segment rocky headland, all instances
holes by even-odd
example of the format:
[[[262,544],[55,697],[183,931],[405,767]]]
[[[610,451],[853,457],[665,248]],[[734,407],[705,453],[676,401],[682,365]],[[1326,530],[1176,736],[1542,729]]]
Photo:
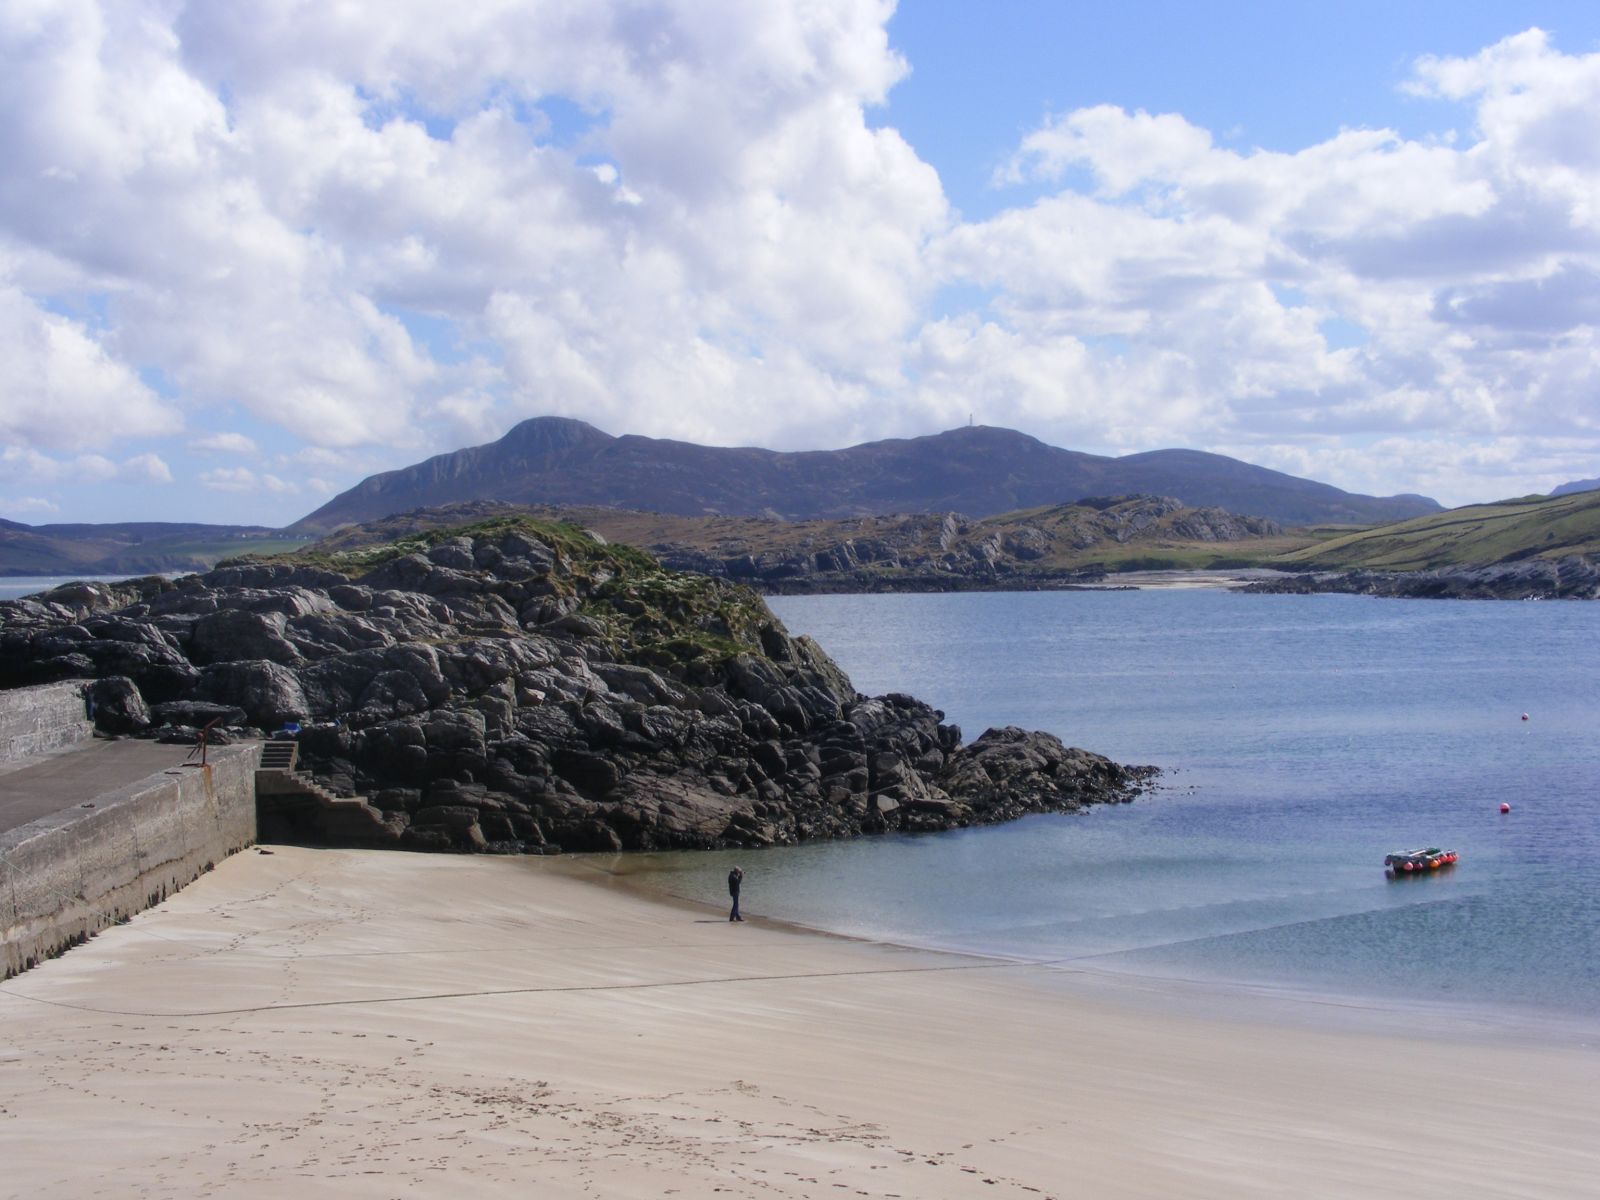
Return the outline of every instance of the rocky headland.
[[[1286,594],[1327,593],[1359,594],[1395,598],[1490,599],[1532,600],[1547,599],[1600,599],[1600,565],[1587,556],[1573,556],[1554,558],[1529,558],[1521,561],[1480,566],[1455,566],[1413,571],[1349,570],[1310,572],[1246,585],[1238,591]]]
[[[189,741],[208,722],[225,738],[299,727],[300,764],[327,794],[364,797],[375,818],[361,833],[312,826],[289,831],[303,837],[420,849],[534,852],[769,845],[890,830],[937,830],[1133,798],[1153,774],[1018,728],[992,729],[968,744],[939,711],[907,695],[862,696],[815,642],[790,636],[754,591],[725,580],[668,571],[648,555],[570,527],[517,516],[419,533],[385,545],[226,564],[203,575],[72,586],[0,605],[0,687],[84,678],[105,733]]]

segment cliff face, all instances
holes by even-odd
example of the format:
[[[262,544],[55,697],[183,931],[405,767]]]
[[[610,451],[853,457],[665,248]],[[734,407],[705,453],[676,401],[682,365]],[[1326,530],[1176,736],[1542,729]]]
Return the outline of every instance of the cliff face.
[[[0,605],[0,687],[70,678],[93,679],[104,729],[182,739],[213,717],[237,734],[299,721],[302,759],[326,789],[366,796],[384,818],[363,840],[412,848],[527,851],[764,845],[893,829],[939,829],[1132,797],[1147,776],[1039,733],[993,729],[968,745],[938,711],[906,695],[865,698],[816,644],[789,635],[753,591],[723,581],[669,572],[638,551],[605,545],[573,528],[509,518],[334,555],[228,564],[199,577],[71,587]]]

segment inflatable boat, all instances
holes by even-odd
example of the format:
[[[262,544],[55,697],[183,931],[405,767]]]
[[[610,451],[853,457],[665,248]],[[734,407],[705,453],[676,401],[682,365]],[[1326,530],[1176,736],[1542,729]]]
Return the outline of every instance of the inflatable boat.
[[[1454,864],[1458,856],[1456,850],[1447,850],[1436,847],[1391,853],[1385,856],[1384,863],[1387,875],[1393,878],[1429,873]]]

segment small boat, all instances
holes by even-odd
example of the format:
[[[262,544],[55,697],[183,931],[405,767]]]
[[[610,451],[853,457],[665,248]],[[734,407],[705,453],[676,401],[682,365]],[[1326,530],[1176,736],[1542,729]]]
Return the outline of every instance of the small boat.
[[[1385,856],[1384,862],[1387,876],[1397,878],[1428,873],[1453,865],[1459,856],[1455,850],[1447,850],[1436,847],[1426,848],[1392,853]]]

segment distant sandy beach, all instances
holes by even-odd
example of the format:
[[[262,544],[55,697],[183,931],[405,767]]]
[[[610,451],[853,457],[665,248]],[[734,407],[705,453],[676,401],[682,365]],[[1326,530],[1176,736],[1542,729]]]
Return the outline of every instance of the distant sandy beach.
[[[708,1197],[1373,1197],[1570,1197],[1600,1195],[1600,1052],[1593,1042],[1404,1031],[1405,1014],[1367,1029],[1288,1002],[1274,1019],[1153,999],[1150,985],[824,937],[756,919],[732,926],[721,913],[582,881],[583,863],[277,848],[238,855],[162,905],[0,988],[0,1195],[22,1197]],[[761,913],[759,878],[749,879],[745,907]]]
[[[1090,588],[1111,588],[1143,590],[1156,589],[1230,589],[1256,582],[1287,578],[1291,573],[1269,568],[1237,568],[1233,569],[1184,569],[1129,571],[1109,575],[1098,585],[1085,585]]]

